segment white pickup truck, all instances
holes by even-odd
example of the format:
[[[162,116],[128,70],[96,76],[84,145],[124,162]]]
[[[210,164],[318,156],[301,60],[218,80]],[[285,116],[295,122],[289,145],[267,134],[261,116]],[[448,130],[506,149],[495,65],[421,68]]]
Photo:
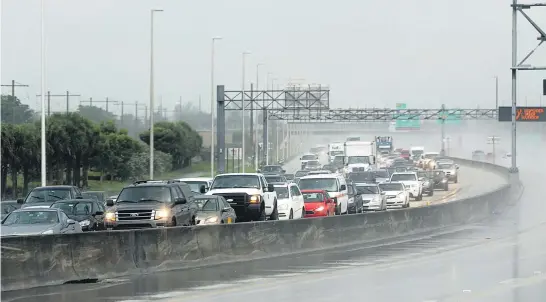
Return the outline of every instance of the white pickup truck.
[[[210,189],[205,195],[216,195],[223,196],[235,211],[237,216],[237,221],[264,221],[268,219],[273,220],[278,220],[277,195],[272,184],[268,184],[265,178],[262,174],[254,173],[231,173],[217,175],[214,179]]]

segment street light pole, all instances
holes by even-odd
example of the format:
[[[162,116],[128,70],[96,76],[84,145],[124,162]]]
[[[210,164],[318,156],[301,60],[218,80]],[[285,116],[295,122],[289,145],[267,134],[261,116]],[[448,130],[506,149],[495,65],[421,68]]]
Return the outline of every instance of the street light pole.
[[[245,83],[246,55],[250,54],[251,53],[246,51],[242,53],[242,173],[245,173],[246,164],[245,147]]]
[[[210,91],[211,97],[211,153],[210,159],[211,163],[211,178],[215,177],[214,176],[214,169],[215,151],[214,146],[215,148],[215,117],[214,112],[215,114],[215,108],[214,87],[214,79],[215,47],[215,41],[223,39],[220,37],[212,37],[211,54],[211,93]]]
[[[258,114],[256,114],[255,131],[255,148],[254,146],[255,152],[255,169],[257,172],[259,164],[258,159],[259,152],[258,135]],[[265,65],[262,63],[258,63],[256,66],[256,91],[259,91],[259,67]]]
[[[46,105],[45,96],[46,92],[45,61],[45,31],[44,4],[45,0],[41,0],[41,94],[41,158],[41,186],[47,186],[46,169],[47,165],[46,164],[46,124],[45,117],[46,119],[45,109]]]
[[[498,105],[499,89],[498,80],[498,76],[495,76],[495,103],[496,101],[495,109],[498,110],[498,107],[499,103]]]
[[[152,181],[154,177],[154,110],[155,106],[154,101],[154,21],[154,12],[161,12],[164,10],[156,9],[151,9],[151,30],[150,53],[150,159],[149,168],[150,175],[149,177]]]

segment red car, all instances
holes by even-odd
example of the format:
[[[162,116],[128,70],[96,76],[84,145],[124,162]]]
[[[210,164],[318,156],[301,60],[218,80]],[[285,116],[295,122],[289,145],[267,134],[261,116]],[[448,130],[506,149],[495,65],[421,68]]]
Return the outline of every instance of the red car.
[[[327,192],[323,190],[301,190],[304,200],[305,213],[304,218],[314,217],[335,216],[335,205],[334,200],[330,198]]]
[[[403,150],[399,153],[401,153],[401,157],[405,159],[409,159],[410,157],[410,151],[408,150]]]

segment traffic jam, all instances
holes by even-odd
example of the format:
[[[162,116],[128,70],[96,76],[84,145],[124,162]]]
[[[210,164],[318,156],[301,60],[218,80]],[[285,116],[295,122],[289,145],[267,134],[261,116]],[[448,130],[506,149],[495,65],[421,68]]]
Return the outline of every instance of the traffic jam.
[[[394,148],[393,137],[377,137],[365,142],[358,137],[349,137],[343,142],[332,142],[326,145],[316,145],[299,158],[299,170],[288,173],[281,164],[261,166],[255,173],[230,173],[217,175],[213,178],[202,177],[167,180],[141,180],[126,186],[116,196],[106,196],[104,192],[82,192],[75,186],[48,186],[35,188],[26,197],[11,204],[3,203],[2,216],[2,236],[76,233],[80,232],[204,225],[228,224],[242,222],[298,219],[351,214],[409,208],[412,203],[434,195],[436,191],[448,191],[451,184],[459,182],[459,166],[450,159],[440,156],[439,152],[426,152],[424,147]]]

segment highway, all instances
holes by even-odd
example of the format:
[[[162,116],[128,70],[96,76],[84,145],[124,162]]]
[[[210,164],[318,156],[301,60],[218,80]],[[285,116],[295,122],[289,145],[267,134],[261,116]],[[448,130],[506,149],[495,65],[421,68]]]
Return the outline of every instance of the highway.
[[[6,301],[156,301],[235,301],[254,299],[258,295],[262,301],[310,301],[359,300],[364,297],[373,301],[461,301],[465,298],[495,293],[500,290],[527,283],[533,295],[531,283],[542,282],[540,271],[546,272],[546,259],[535,267],[525,266],[525,273],[512,282],[513,271],[510,265],[514,244],[506,234],[507,227],[503,224],[492,228],[486,228],[482,225],[463,226],[433,233],[407,236],[386,242],[357,246],[350,249],[339,249],[246,262],[242,264],[226,264],[205,268],[167,272],[105,280],[90,284],[75,284],[37,288],[20,291],[2,292],[2,298]],[[503,178],[493,173],[461,165],[460,183],[447,194],[439,191],[431,199],[427,198],[420,202],[412,202],[412,206],[422,206],[454,200],[494,189],[503,183]],[[520,236],[519,244],[528,244],[532,247],[546,242],[532,239],[543,230],[541,228]],[[537,263],[543,253],[532,248],[530,253],[518,255],[531,263]],[[299,161],[295,160],[285,165],[287,171],[296,171]],[[493,298],[489,301],[536,301],[532,300],[505,300]],[[475,301],[488,301],[481,298]]]

